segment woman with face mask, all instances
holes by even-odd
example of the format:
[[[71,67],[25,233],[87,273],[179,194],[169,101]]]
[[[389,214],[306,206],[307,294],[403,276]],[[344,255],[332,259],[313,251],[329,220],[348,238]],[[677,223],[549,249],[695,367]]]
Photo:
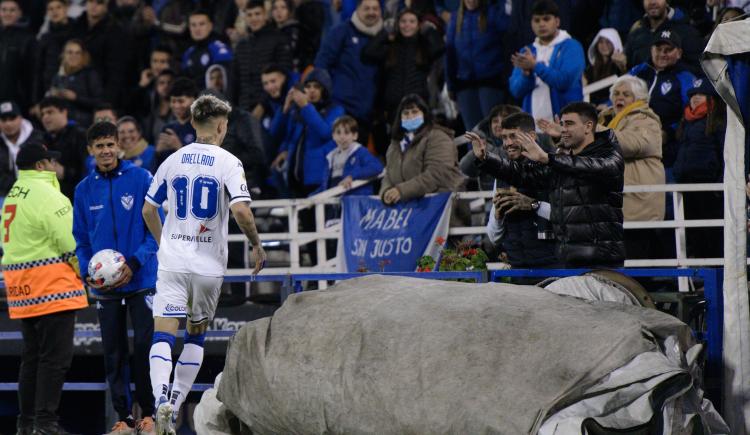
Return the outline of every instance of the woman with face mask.
[[[391,142],[386,155],[386,173],[381,186],[380,196],[385,205],[389,205],[420,198],[429,193],[460,190],[465,180],[458,167],[457,151],[452,139],[453,132],[434,123],[431,112],[423,99],[414,93],[403,98],[396,112],[396,117],[392,129]]]

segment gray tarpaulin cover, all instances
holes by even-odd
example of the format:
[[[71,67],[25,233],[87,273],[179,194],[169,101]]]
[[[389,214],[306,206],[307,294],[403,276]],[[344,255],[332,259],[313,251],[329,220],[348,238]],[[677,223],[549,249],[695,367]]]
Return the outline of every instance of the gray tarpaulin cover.
[[[368,276],[339,283],[329,290],[293,294],[272,318],[259,319],[243,327],[231,341],[217,398],[257,434],[513,434],[537,433],[542,427],[549,434],[583,433],[586,417],[604,416],[596,422],[604,427],[629,428],[650,422],[654,413],[649,403],[665,403],[655,411],[671,421],[658,426],[674,428],[687,425],[691,417],[709,433],[722,433],[723,422],[693,383],[695,364],[686,359],[693,344],[689,329],[677,319],[657,311],[608,302],[590,301],[554,294],[537,287],[500,284],[470,284],[385,276]],[[597,403],[596,396],[613,396]],[[618,388],[626,390],[623,397],[615,393]]]
[[[638,300],[630,293],[626,290],[621,289],[617,284],[599,277],[591,276],[573,276],[559,279],[543,287],[546,290],[561,295],[575,296],[584,299],[595,301],[606,301],[639,306]]]

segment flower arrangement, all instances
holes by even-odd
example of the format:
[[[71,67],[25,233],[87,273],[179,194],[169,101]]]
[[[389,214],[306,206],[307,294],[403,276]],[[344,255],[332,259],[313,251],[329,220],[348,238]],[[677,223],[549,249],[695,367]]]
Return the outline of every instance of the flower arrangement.
[[[485,252],[481,248],[475,247],[471,241],[464,241],[457,244],[454,249],[444,247],[446,240],[442,237],[437,237],[434,243],[442,248],[439,257],[439,265],[436,259],[429,255],[423,256],[418,260],[417,267],[417,272],[446,271],[462,271],[487,270],[486,264],[489,259]]]

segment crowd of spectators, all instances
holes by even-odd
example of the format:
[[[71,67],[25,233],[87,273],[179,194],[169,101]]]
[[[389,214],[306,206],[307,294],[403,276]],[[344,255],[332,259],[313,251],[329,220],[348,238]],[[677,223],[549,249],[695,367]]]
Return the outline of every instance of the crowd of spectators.
[[[624,184],[720,181],[725,108],[701,73],[698,59],[712,30],[721,22],[743,16],[750,3],[736,0],[275,0],[35,0],[0,0],[0,197],[4,196],[16,177],[15,156],[25,143],[42,143],[63,154],[57,169],[63,193],[71,198],[76,184],[95,167],[86,149],[85,129],[96,121],[109,120],[116,123],[125,159],[153,172],[170,153],[195,140],[188,107],[200,94],[208,92],[231,101],[234,107],[224,147],[242,159],[255,198],[303,197],[346,181],[344,157],[367,150],[386,167],[379,195],[387,205],[439,191],[492,188],[494,178],[477,170],[468,141],[459,139],[464,131],[473,131],[489,142],[490,150],[505,154],[502,120],[520,110],[532,116],[536,138],[550,151],[560,139],[559,117],[564,106],[584,100],[583,86],[614,75],[621,76],[614,86],[589,95],[598,112],[598,129],[612,129],[625,161]],[[661,194],[627,194],[624,198],[624,220],[661,220],[670,214]],[[686,195],[687,218],[709,218],[721,213],[720,200],[711,193]],[[643,230],[628,235],[628,257],[640,258],[657,253],[647,245],[663,236]],[[696,231],[695,255],[712,236],[710,231]],[[336,141],[334,123],[346,114],[347,118]],[[354,140],[341,139],[342,134],[355,134]],[[357,144],[341,148],[342,141]]]

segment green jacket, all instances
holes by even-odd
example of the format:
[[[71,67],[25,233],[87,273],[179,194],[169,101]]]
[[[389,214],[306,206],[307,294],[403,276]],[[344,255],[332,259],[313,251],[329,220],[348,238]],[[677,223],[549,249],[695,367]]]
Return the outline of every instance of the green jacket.
[[[2,208],[2,238],[5,253],[2,262],[10,319],[37,317],[63,311],[82,309],[87,306],[86,292],[79,276],[78,264],[75,254],[75,242],[72,232],[73,215],[71,203],[61,192],[55,173],[50,171],[20,170],[18,179],[8,193]]]
[[[72,232],[73,215],[71,201],[60,192],[60,187],[54,171],[19,170],[18,178],[6,196],[2,211],[2,239],[4,254],[2,261],[3,266],[56,257],[75,252],[76,244]]]

